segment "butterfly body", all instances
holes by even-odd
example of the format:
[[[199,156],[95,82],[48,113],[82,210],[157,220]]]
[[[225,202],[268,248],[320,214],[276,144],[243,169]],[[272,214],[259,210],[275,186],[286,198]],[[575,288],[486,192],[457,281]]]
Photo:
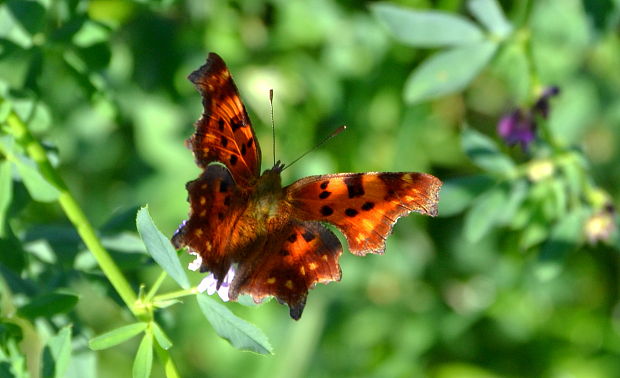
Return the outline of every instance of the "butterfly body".
[[[177,248],[186,246],[201,257],[201,271],[211,271],[220,285],[231,268],[236,265],[235,276],[230,286],[229,296],[233,301],[242,293],[251,295],[257,302],[270,295],[289,306],[291,318],[300,319],[308,292],[315,284],[341,280],[341,272],[338,260],[342,252],[341,242],[321,223],[330,223],[345,235],[351,252],[358,255],[384,252],[386,239],[398,218],[413,211],[435,216],[441,182],[432,175],[411,172],[345,173],[306,177],[282,188],[281,175],[284,165],[278,163],[260,175],[260,149],[250,122],[228,70],[220,57],[211,53],[203,66],[189,76],[203,97],[204,112],[196,127],[196,133],[187,141],[203,171],[199,178],[187,184],[190,206],[189,218],[173,236],[172,241]]]

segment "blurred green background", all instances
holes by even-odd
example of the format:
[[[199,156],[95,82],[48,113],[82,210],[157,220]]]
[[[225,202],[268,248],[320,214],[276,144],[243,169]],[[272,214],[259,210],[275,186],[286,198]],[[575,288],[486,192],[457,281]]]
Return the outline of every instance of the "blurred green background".
[[[57,0],[43,1],[0,1],[0,91],[42,140],[74,195],[133,284],[152,283],[161,269],[144,255],[133,224],[136,208],[147,203],[158,228],[170,236],[187,214],[185,183],[200,174],[184,144],[202,110],[199,96],[186,78],[214,50],[226,60],[243,97],[263,150],[263,170],[272,162],[268,89],[274,88],[277,159],[289,163],[343,123],[348,130],[283,173],[285,185],[306,175],[340,172],[391,171],[424,171],[449,182],[478,177],[485,172],[471,162],[460,145],[464,122],[497,142],[496,123],[512,107],[529,105],[540,86],[558,85],[563,92],[554,102],[549,127],[563,146],[581,151],[588,164],[588,178],[615,199],[620,191],[620,33],[620,1],[611,0],[499,1],[509,20],[528,19],[515,36],[531,40],[530,54],[520,55],[518,43],[504,45],[464,91],[409,105],[403,97],[404,84],[415,67],[438,50],[414,48],[397,41],[372,11],[372,2],[324,0],[186,1]],[[273,301],[253,308],[230,302],[226,307],[265,331],[276,351],[271,357],[238,351],[216,335],[192,299],[161,312],[158,319],[174,343],[171,353],[182,376],[235,377],[525,377],[612,377],[620,375],[620,324],[618,248],[608,243],[581,244],[562,255],[553,274],[541,273],[540,244],[549,236],[550,223],[524,248],[511,225],[493,228],[475,241],[465,235],[466,206],[447,202],[445,214],[433,219],[416,215],[401,219],[387,243],[386,255],[361,258],[345,253],[341,259],[343,281],[312,290],[302,320],[292,322],[285,307]],[[33,321],[32,337],[44,338],[66,322],[73,323],[74,349],[68,376],[129,377],[138,339],[96,354],[86,347],[88,338],[132,321],[56,203],[33,202],[17,177],[7,215],[9,237],[3,237],[1,272],[15,296],[17,307],[44,287],[67,287],[81,295],[75,309],[64,317]],[[413,10],[430,8],[471,18],[463,0],[411,0],[396,2]],[[528,161],[524,153],[505,148],[518,164]],[[479,193],[469,186],[460,194],[473,202]],[[173,281],[166,281],[164,291],[177,289]],[[164,376],[157,361],[152,376]]]

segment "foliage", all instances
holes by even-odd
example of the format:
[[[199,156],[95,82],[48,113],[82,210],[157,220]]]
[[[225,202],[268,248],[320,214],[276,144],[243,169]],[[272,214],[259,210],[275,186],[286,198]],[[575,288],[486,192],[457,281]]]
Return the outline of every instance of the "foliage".
[[[515,1],[480,0],[375,2],[360,8],[356,2],[259,0],[250,2],[63,0],[7,0],[0,3],[0,376],[32,377],[91,376],[417,376],[454,377],[540,376],[608,377],[617,375],[620,349],[617,256],[620,246],[618,227],[620,89],[620,2],[567,0]],[[285,183],[310,174],[352,171],[426,171],[444,179],[438,219],[411,216],[398,222],[384,256],[342,256],[343,281],[311,290],[303,319],[294,323],[280,304],[223,304],[196,289],[202,275],[184,269],[191,257],[173,250],[168,240],[188,212],[184,184],[199,174],[184,143],[201,111],[199,96],[184,77],[203,62],[208,51],[217,51],[230,65],[263,146],[263,161],[272,162],[268,89],[274,88],[277,157],[287,163],[345,122],[349,130],[285,172]]]

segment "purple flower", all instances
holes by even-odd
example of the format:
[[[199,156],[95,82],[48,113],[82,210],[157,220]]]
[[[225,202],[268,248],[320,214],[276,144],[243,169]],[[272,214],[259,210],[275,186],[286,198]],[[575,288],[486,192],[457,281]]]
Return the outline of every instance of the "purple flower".
[[[555,86],[551,86],[544,90],[540,98],[537,100],[532,109],[532,112],[536,112],[546,119],[548,118],[550,110],[550,105],[549,100],[560,93],[559,87]]]
[[[508,145],[520,144],[524,150],[535,140],[536,124],[529,114],[524,114],[519,108],[506,115],[499,121],[497,128],[498,133]]]
[[[557,86],[551,86],[544,90],[540,97],[536,101],[532,107],[528,109],[522,109],[518,108],[503,116],[497,126],[497,131],[501,138],[509,145],[520,144],[523,149],[527,150],[536,137],[536,131],[537,127],[536,120],[536,115],[544,118],[548,118],[550,111],[550,99],[559,94],[560,90]]]
[[[221,299],[226,302],[229,301],[229,297],[228,292],[235,275],[235,269],[231,266],[218,290],[217,285],[217,281],[212,273],[210,273],[201,281],[197,287],[197,290],[202,293],[206,291],[208,295],[213,295],[216,291]],[[195,271],[199,270],[202,265],[202,259],[195,251],[190,251],[189,253],[196,256],[195,260],[188,265],[188,269]]]

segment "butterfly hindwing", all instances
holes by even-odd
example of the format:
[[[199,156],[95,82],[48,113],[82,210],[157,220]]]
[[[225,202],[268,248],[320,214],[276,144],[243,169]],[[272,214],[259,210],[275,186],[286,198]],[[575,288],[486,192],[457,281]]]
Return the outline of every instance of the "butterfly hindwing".
[[[238,188],[227,169],[220,165],[209,165],[199,178],[187,184],[190,206],[190,212],[188,221],[184,223],[174,235],[172,241],[176,248],[187,247],[201,256],[202,260],[201,271],[211,271],[219,282],[223,280],[230,267],[235,254],[230,250],[231,242],[230,237],[238,220],[247,206],[247,199]]]
[[[338,174],[306,177],[285,188],[285,197],[292,206],[293,217],[303,220],[315,220],[328,222],[334,225],[345,235],[352,253],[362,255],[369,253],[383,253],[385,246],[385,241],[397,219],[413,211],[428,215],[436,215],[437,211],[438,194],[441,183],[435,176],[422,173],[345,173]]]
[[[196,123],[196,132],[188,141],[189,146],[193,150],[197,164],[204,169],[213,161],[217,161],[227,166],[236,182],[242,187],[249,187],[254,180],[259,177],[261,157],[260,148],[246,111],[230,73],[222,59],[216,53],[210,53],[206,62],[203,66],[189,75],[189,79],[196,87],[202,96],[204,110],[202,116]]]
[[[251,295],[257,302],[268,296],[272,296],[289,306],[291,318],[299,319],[303,310],[308,292],[316,283],[327,283],[340,280],[341,272],[338,260],[342,252],[342,247],[339,241],[332,232],[318,222],[304,222],[292,221],[276,232],[270,233],[252,253],[240,261],[235,278],[230,289],[230,297],[234,299],[239,294],[243,293]]]

